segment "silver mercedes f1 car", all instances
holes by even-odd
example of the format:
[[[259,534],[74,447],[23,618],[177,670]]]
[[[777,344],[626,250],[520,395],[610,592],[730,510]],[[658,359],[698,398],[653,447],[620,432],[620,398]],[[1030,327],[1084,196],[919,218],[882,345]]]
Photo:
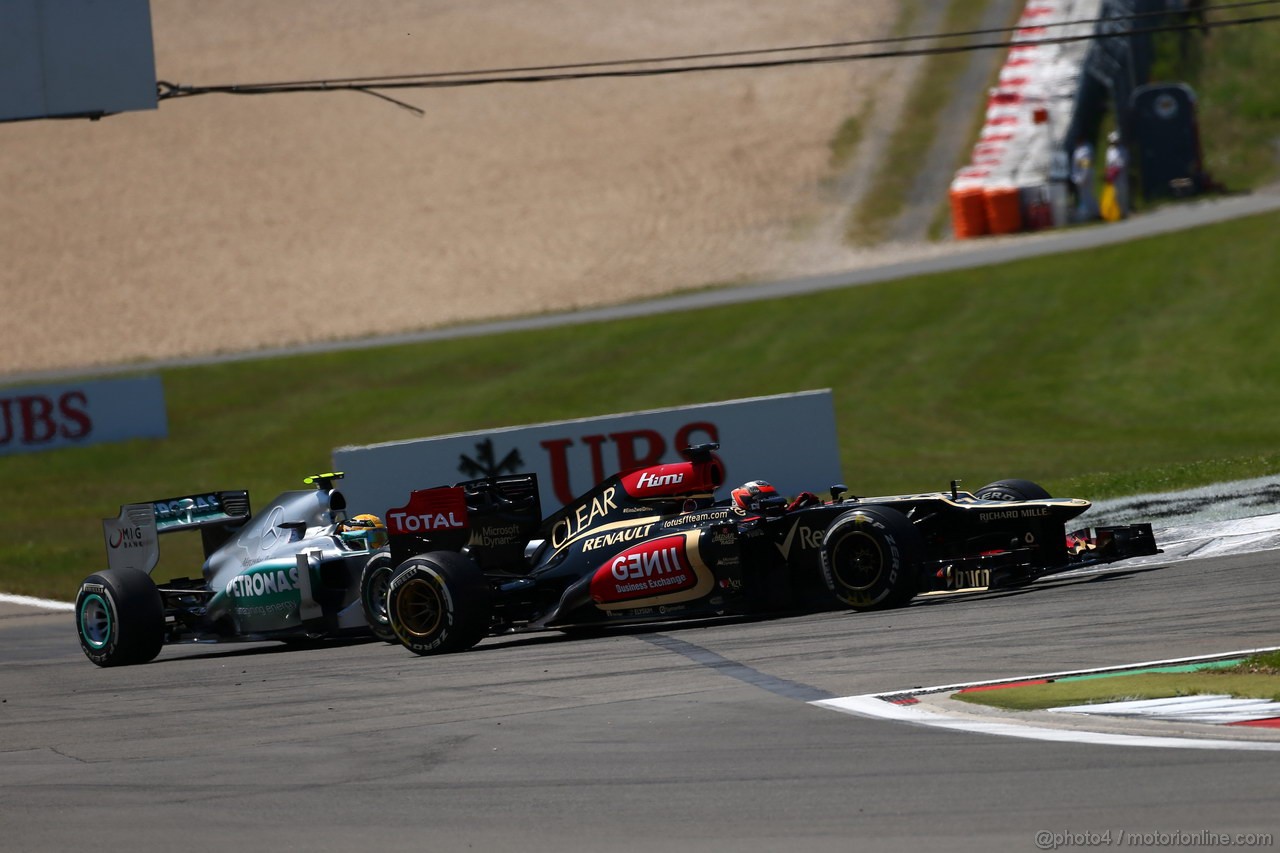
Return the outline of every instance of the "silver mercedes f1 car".
[[[301,641],[370,634],[361,596],[362,577],[376,583],[382,575],[363,571],[372,560],[386,560],[386,529],[377,515],[347,515],[345,498],[334,486],[341,473],[327,473],[305,478],[311,489],[284,492],[253,515],[247,490],[215,491],[123,505],[117,517],[102,520],[108,567],[83,580],[74,605],[80,645],[91,662],[104,667],[148,662],[156,657],[164,644],[265,640]],[[160,582],[152,579],[159,563],[160,539],[175,533],[198,534],[203,563]],[[367,591],[364,600],[377,600],[377,591]]]

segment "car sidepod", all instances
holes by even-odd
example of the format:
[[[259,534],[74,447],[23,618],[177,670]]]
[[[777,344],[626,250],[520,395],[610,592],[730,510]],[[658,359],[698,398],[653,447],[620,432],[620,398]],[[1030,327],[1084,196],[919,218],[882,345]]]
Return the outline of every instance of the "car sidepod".
[[[627,548],[601,564],[592,572],[590,582],[590,597],[595,606],[606,612],[670,606],[690,602],[706,596],[715,588],[715,576],[702,557],[699,547],[702,531],[696,529],[676,532],[644,540]]]

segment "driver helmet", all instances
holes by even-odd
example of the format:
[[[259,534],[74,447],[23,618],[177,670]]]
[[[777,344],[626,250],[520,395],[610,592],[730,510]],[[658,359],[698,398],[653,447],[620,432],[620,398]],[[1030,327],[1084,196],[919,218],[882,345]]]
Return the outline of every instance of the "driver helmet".
[[[768,482],[761,480],[748,482],[732,490],[731,499],[734,512],[741,515],[760,511],[764,500],[779,497],[776,489]]]
[[[385,524],[378,516],[371,514],[361,514],[345,520],[339,524],[339,536],[347,543],[354,546],[361,546],[371,551],[387,545],[387,533]]]

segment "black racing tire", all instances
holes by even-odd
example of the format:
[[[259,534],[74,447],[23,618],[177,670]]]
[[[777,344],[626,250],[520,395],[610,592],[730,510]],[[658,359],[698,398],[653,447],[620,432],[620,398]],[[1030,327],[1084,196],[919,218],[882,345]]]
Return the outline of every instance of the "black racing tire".
[[[1005,479],[988,484],[977,491],[974,495],[980,499],[1008,501],[1018,501],[1047,499],[1051,498],[1050,493],[1037,483],[1023,479]]]
[[[82,582],[75,603],[76,624],[81,647],[90,661],[101,667],[122,666],[149,662],[159,654],[164,641],[164,609],[160,593],[149,575],[136,569],[109,569],[91,575]]]
[[[470,558],[455,552],[440,551],[410,558],[398,566],[390,582],[387,599],[387,614],[389,623],[400,643],[418,655],[427,655],[463,651],[474,646],[488,634],[491,608],[488,585],[479,567]]]
[[[904,606],[917,594],[917,578],[924,552],[923,543],[917,530],[902,513],[887,507],[867,507],[852,510],[837,517],[825,532],[821,548],[822,573],[830,592],[841,605],[857,611],[884,610]]]
[[[389,552],[383,551],[374,554],[366,563],[362,570],[360,584],[360,595],[362,608],[367,624],[375,637],[389,643],[397,643],[398,639],[390,624],[387,614],[387,596],[392,578],[396,569]]]

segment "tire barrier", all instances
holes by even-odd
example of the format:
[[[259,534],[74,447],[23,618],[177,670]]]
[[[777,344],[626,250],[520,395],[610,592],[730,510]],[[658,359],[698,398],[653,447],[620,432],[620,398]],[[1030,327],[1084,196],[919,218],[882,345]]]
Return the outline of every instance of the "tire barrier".
[[[1067,225],[1070,209],[1066,153],[1076,94],[1090,42],[1085,40],[1053,44],[1039,43],[1044,39],[1091,34],[1092,23],[1059,26],[1068,22],[1088,22],[1098,17],[1104,0],[1028,0],[1018,21],[1015,38],[999,74],[997,86],[989,93],[983,126],[968,164],[956,172],[949,191],[954,236],[961,239]]]

